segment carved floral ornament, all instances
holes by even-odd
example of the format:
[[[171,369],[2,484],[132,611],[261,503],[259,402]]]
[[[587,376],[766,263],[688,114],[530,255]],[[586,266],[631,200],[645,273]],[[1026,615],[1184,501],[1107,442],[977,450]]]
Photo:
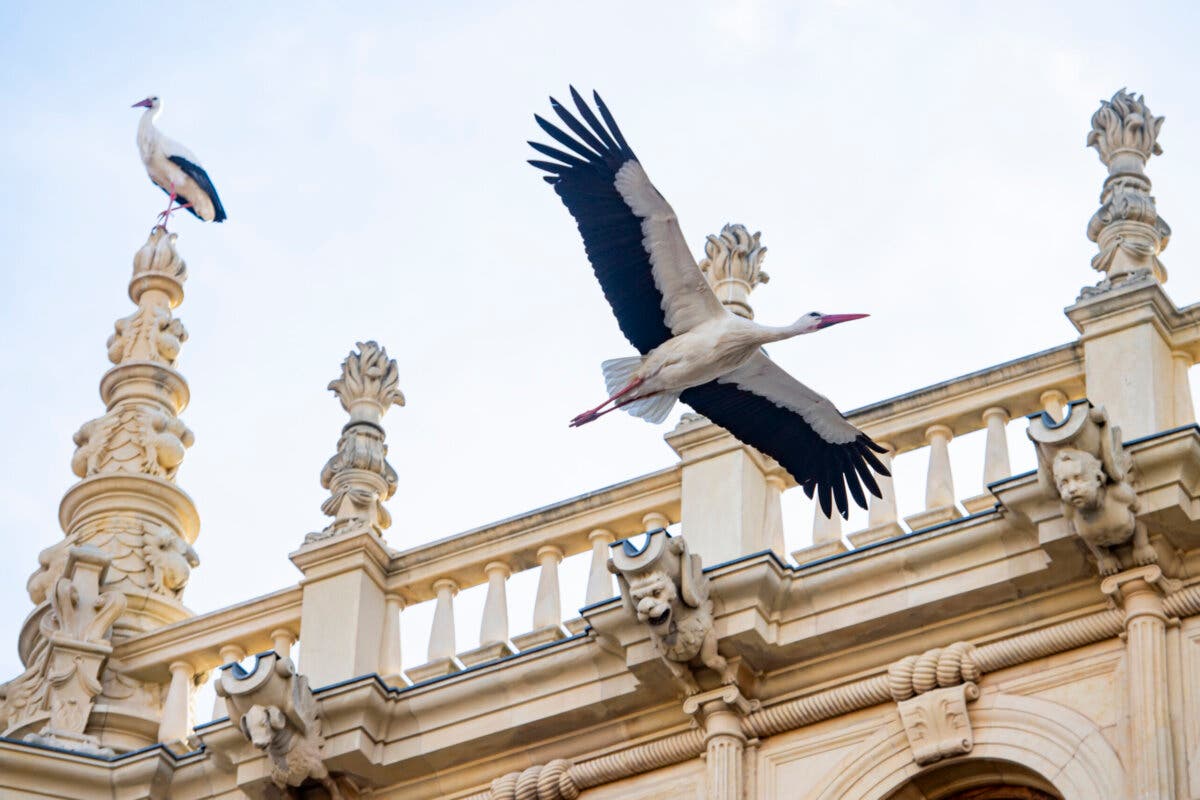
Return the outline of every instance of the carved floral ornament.
[[[119,473],[146,474],[165,479],[173,479],[183,459],[186,449],[194,443],[194,434],[177,418],[158,408],[136,403],[126,403],[117,406],[104,415],[86,423],[74,434],[73,440],[77,447],[71,462],[73,473],[82,478],[104,473]]]
[[[769,282],[769,275],[760,267],[768,249],[760,244],[760,232],[750,233],[746,227],[740,224],[726,224],[718,235],[708,235],[705,245],[705,256],[698,264],[720,300],[727,305],[736,313],[749,318],[754,316],[748,302],[748,295],[757,285]]]
[[[1119,153],[1126,152],[1137,154],[1145,162],[1152,155],[1161,155],[1163,151],[1157,140],[1164,118],[1153,116],[1141,95],[1132,95],[1121,89],[1116,92],[1109,101],[1103,101],[1091,120],[1092,129],[1087,138],[1087,145],[1096,148],[1103,162],[1108,166]]]
[[[917,764],[926,765],[947,758],[968,753],[973,749],[974,740],[966,704],[980,697],[976,683],[982,675],[973,646],[964,642],[957,642],[944,648],[936,648],[919,655],[909,656],[891,665],[888,671],[888,684]]]
[[[336,393],[344,409],[354,418],[357,410],[365,403],[375,406],[378,414],[372,421],[376,422],[393,405],[403,406],[406,400],[398,387],[398,367],[396,362],[388,357],[386,350],[373,341],[357,343],[358,351],[350,353],[342,363],[342,375],[330,383],[328,388]]]

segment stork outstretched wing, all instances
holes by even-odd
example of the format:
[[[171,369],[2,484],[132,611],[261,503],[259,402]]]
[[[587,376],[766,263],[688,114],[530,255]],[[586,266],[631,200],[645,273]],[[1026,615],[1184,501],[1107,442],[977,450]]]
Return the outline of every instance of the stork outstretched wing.
[[[795,379],[760,351],[742,366],[716,380],[682,391],[681,399],[716,424],[721,425],[741,441],[776,459],[792,476],[811,499],[815,493],[822,512],[831,517],[833,505],[844,518],[849,513],[847,490],[858,506],[867,507],[863,486],[876,496],[881,494],[871,470],[887,477],[890,473],[875,454],[887,451],[850,423],[826,398]]]
[[[531,164],[549,173],[544,180],[551,183],[577,223],[593,270],[626,338],[644,355],[669,339],[713,317],[728,313],[713,293],[687,247],[674,211],[652,184],[598,93],[593,96],[603,124],[574,88],[569,89],[582,122],[551,97],[552,107],[574,137],[536,114],[538,125],[567,151],[529,141],[534,150],[556,161],[530,160]]]

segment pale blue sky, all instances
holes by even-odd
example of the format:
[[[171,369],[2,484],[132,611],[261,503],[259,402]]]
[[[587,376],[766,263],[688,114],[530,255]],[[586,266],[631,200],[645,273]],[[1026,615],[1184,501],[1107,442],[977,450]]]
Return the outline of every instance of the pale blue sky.
[[[1072,339],[1062,308],[1095,279],[1084,231],[1105,173],[1084,139],[1098,100],[1127,85],[1167,119],[1160,139],[1167,153],[1149,166],[1161,212],[1176,232],[1164,259],[1180,306],[1200,298],[1200,108],[1194,3],[704,3],[465,3],[353,4],[255,3],[7,4],[0,5],[0,376],[0,535],[7,549],[0,575],[0,681],[16,673],[15,634],[30,605],[23,586],[40,549],[59,539],[56,505],[70,483],[71,433],[103,410],[96,392],[112,322],[133,309],[125,294],[131,259],[164,202],[136,159],[134,101],[155,92],[166,101],[160,127],[197,153],[221,192],[230,222],[206,227],[189,217],[173,223],[191,274],[180,316],[191,332],[180,363],[194,397],[183,417],[197,437],[178,476],[204,520],[188,605],[203,611],[296,581],[287,553],[323,522],[318,474],[346,417],[325,387],[356,340],[375,337],[396,357],[409,406],[387,416],[392,461],[401,477],[389,542],[401,549],[671,464],[663,432],[626,416],[570,431],[565,421],[603,396],[598,362],[629,352],[594,282],[569,215],[525,160],[548,94],[565,95],[567,84],[600,89],[655,182],[675,207],[695,248],[729,220],[763,232],[771,283],[753,297],[760,320],[781,324],[809,310],[872,313],[871,319],[772,348],[776,360],[847,409]],[[902,515],[919,510],[924,454],[899,461]],[[968,441],[952,444],[960,497],[978,492],[979,464]],[[424,660],[421,610],[406,616],[406,662]],[[809,506],[788,499],[789,546],[809,536]],[[526,629],[528,579],[514,583],[513,632]],[[1013,463],[1029,464],[1026,441],[1012,437]],[[460,648],[474,646],[477,628],[460,625]],[[582,588],[568,584],[564,605],[575,605]]]

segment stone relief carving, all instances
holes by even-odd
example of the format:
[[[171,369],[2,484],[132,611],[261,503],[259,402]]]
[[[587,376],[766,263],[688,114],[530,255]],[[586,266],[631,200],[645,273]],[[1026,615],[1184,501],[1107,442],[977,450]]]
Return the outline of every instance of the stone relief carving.
[[[973,647],[966,642],[958,642],[943,648],[937,648],[902,659],[889,667],[888,684],[917,764],[926,765],[947,758],[968,753],[973,749],[973,736],[966,703],[979,698],[977,683],[981,675]]]
[[[71,463],[73,473],[82,478],[102,473],[122,472],[151,475],[169,480],[173,479],[188,447],[194,443],[194,435],[179,419],[160,410],[140,405],[120,405],[99,418],[86,422],[72,437],[77,447]]]
[[[1109,290],[1115,284],[1148,276],[1160,282],[1166,282],[1167,272],[1157,255],[1167,246],[1171,232],[1169,225],[1158,215],[1154,198],[1150,195],[1151,183],[1143,171],[1149,157],[1163,153],[1156,140],[1164,118],[1153,116],[1141,95],[1130,94],[1121,89],[1108,101],[1104,101],[1092,117],[1092,129],[1087,138],[1087,146],[1095,147],[1109,171],[1101,196],[1101,206],[1092,216],[1087,229],[1088,238],[1100,247],[1091,265],[1106,276],[1097,288],[1084,290],[1083,297]]]
[[[199,558],[194,549],[182,539],[167,528],[161,527],[156,529],[145,531],[142,538],[142,550],[149,574],[149,588],[154,591],[169,593],[176,597],[181,593],[189,578],[191,568],[199,565]]]
[[[111,362],[117,364],[132,360],[149,360],[173,366],[181,350],[182,343],[187,341],[187,332],[180,320],[173,318],[169,309],[162,307],[139,308],[134,314],[115,321],[113,333],[106,342],[108,356]]]
[[[375,341],[357,343],[358,350],[349,354],[342,364],[342,376],[328,384],[351,418],[339,437],[337,453],[325,464],[321,474],[321,485],[330,491],[330,495],[321,506],[323,513],[335,519],[321,532],[307,534],[305,542],[314,542],[352,531],[373,531],[377,534],[391,526],[391,517],[383,504],[397,489],[398,477],[386,458],[388,452],[381,420],[392,405],[404,406],[405,400],[398,387],[398,366]]]
[[[709,595],[709,583],[703,573],[700,555],[689,554],[684,538],[669,536],[664,529],[648,533],[644,549],[638,550],[627,540],[613,546],[609,568],[616,576],[624,606],[641,623],[647,625],[653,642],[663,661],[689,696],[701,691],[691,668],[692,664],[702,664],[718,674],[724,684],[735,684],[735,670],[718,652],[718,641],[713,626],[713,602]]]
[[[1159,557],[1150,542],[1145,525],[1137,520],[1138,498],[1131,484],[1132,459],[1123,451],[1119,428],[1110,424],[1104,409],[1085,402],[1071,404],[1067,419],[1055,425],[1043,415],[1031,419],[1028,435],[1037,448],[1039,480],[1045,490],[1056,494],[1062,502],[1063,513],[1072,532],[1082,540],[1094,558],[1101,576],[1111,575],[1123,569],[1122,556],[1129,566],[1157,563]]]
[[[718,235],[708,235],[705,245],[705,256],[698,264],[720,300],[734,312],[744,317],[753,318],[753,312],[748,302],[749,293],[758,285],[769,282],[769,275],[760,268],[768,248],[760,245],[760,232],[750,233],[745,226],[738,224],[726,224]]]
[[[55,580],[49,594],[50,610],[41,621],[40,630],[43,638],[34,651],[29,666],[22,675],[0,688],[0,722],[5,730],[44,720],[40,732],[29,735],[32,741],[75,749],[97,751],[98,742],[84,733],[94,700],[101,690],[99,673],[112,649],[109,639],[111,626],[125,609],[127,599],[120,591],[100,591],[110,559],[106,554],[91,545],[69,548],[63,575]]]
[[[305,677],[297,673],[292,660],[269,651],[258,656],[252,671],[246,672],[237,664],[224,666],[215,684],[216,694],[225,699],[231,720],[236,719],[244,736],[271,759],[270,778],[277,790],[285,797],[300,797],[299,788],[309,781],[322,785],[333,800],[342,800],[344,788],[356,789],[346,778],[333,779],[324,763],[324,742],[317,704]]]

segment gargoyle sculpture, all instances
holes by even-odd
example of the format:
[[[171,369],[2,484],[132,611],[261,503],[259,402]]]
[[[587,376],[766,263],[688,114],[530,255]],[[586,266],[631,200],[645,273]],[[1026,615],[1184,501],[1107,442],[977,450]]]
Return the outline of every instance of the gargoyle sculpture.
[[[1122,448],[1119,428],[1110,424],[1103,408],[1094,407],[1085,400],[1070,405],[1066,418],[1058,424],[1041,414],[1032,418],[1028,435],[1037,447],[1039,480],[1044,489],[1057,495],[1063,504],[1063,513],[1071,529],[1084,543],[1095,559],[1100,575],[1110,575],[1122,570],[1122,555],[1133,565],[1157,563],[1157,553],[1150,543],[1146,526],[1137,520],[1138,500],[1130,481],[1132,461]]]
[[[165,527],[147,530],[143,536],[143,555],[150,573],[150,587],[157,591],[168,591],[176,595],[180,593],[188,581],[191,568],[200,565],[199,557],[193,548],[184,540]]]
[[[690,666],[698,662],[718,673],[724,685],[735,683],[735,671],[718,652],[718,643],[713,624],[713,601],[709,598],[707,578],[703,575],[700,555],[690,555],[683,537],[671,537],[662,529],[649,533],[644,547],[640,551],[627,540],[614,545],[608,567],[617,577],[623,603],[629,612],[649,628],[652,640],[662,659],[689,696],[700,691]]]
[[[271,761],[270,778],[282,797],[300,796],[294,791],[310,780],[322,785],[332,800],[342,800],[344,795],[324,764],[324,741],[316,702],[305,676],[297,674],[292,660],[270,651],[258,656],[253,669],[248,673],[236,664],[223,667],[215,686],[216,693],[225,699],[231,720],[236,718],[244,735],[256,747],[264,751]]]

